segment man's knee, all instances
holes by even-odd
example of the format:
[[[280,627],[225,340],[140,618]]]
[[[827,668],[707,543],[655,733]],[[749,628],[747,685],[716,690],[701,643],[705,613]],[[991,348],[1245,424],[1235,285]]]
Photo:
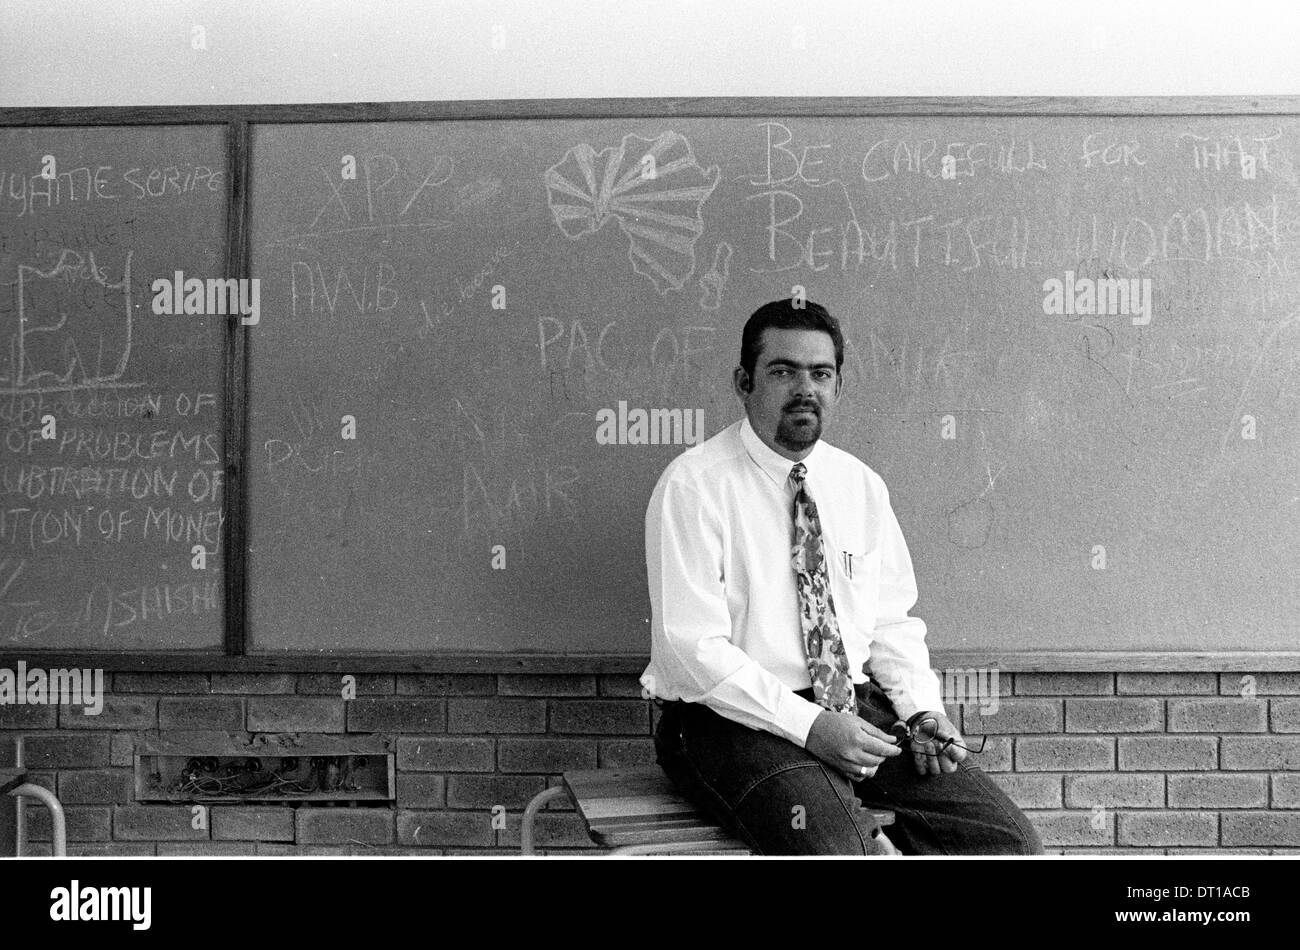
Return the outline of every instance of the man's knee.
[[[987,823],[979,836],[981,847],[976,852],[991,855],[1040,855],[1045,853],[1039,834],[1027,817],[1013,805],[1011,811],[1002,816],[1001,820]]]
[[[1017,833],[1012,835],[1012,841],[1018,845],[1018,849],[1008,853],[1020,855],[1041,855],[1046,853],[1038,832],[1026,816],[1022,812],[1015,821]]]
[[[872,834],[876,826],[875,818],[854,798],[847,780],[841,782],[821,764],[814,763],[787,768],[761,778],[737,802],[734,812],[741,833],[760,853],[768,854],[866,855],[878,852]]]
[[[1041,855],[1045,853],[1041,839],[1035,827],[1021,809],[1010,799],[1009,795],[975,764],[962,763],[962,768],[966,776],[979,782],[985,790],[988,802],[988,818],[1001,834],[996,836],[996,850],[988,853],[1006,855]]]

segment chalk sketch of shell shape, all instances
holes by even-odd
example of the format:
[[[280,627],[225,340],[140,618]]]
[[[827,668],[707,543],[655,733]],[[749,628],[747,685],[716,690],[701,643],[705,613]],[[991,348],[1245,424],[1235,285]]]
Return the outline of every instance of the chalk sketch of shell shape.
[[[571,241],[599,231],[612,217],[629,240],[628,254],[635,272],[650,279],[660,294],[683,288],[695,269],[695,243],[703,230],[702,207],[719,181],[719,167],[701,168],[686,137],[670,130],[651,140],[634,134],[625,135],[620,145],[597,151],[586,142],[569,149],[563,159],[545,171],[548,203],[558,227]],[[653,156],[653,178],[643,173],[645,156]]]

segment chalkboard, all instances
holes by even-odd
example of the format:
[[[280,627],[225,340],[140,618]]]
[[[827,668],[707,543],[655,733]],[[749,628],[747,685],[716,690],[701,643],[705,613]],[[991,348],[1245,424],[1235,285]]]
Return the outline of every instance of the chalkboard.
[[[1300,195],[1300,122],[1294,116],[775,116],[266,123],[252,134],[251,273],[262,281],[262,322],[249,338],[249,618],[253,652],[507,652],[645,654],[650,642],[643,542],[644,509],[657,476],[685,444],[600,444],[599,422],[645,409],[679,410],[710,437],[742,415],[729,384],[744,321],[757,306],[801,287],[840,318],[848,339],[844,396],[826,437],[882,474],[911,549],[932,650],[1273,651],[1295,648],[1300,607]]]
[[[91,651],[215,650],[223,643],[223,450],[224,316],[154,314],[152,284],[157,278],[220,278],[226,265],[226,151],[224,126],[159,125],[143,127],[0,128],[0,426],[0,650],[71,649]]]

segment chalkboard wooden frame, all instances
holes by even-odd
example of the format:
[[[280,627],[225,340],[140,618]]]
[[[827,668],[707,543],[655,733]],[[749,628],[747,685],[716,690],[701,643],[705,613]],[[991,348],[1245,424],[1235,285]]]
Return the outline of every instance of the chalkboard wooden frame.
[[[644,117],[740,117],[778,114],[804,117],[1153,116],[1300,116],[1300,96],[1194,96],[1186,97],[723,97],[475,100],[335,104],[147,106],[0,109],[0,127],[59,126],[225,125],[227,129],[227,278],[250,276],[249,213],[252,127],[259,124]],[[314,652],[247,656],[247,514],[248,356],[243,335],[233,315],[227,322],[223,434],[226,479],[224,651],[177,652],[41,651],[21,654],[0,648],[0,666],[37,656],[50,667],[96,667],[111,671],[498,673],[638,673],[646,666],[647,655],[507,653],[377,654],[322,655]],[[1300,651],[1177,652],[999,650],[995,651],[933,651],[934,667],[997,667],[1005,671],[1097,672],[1134,670],[1172,672],[1257,672],[1300,671]]]

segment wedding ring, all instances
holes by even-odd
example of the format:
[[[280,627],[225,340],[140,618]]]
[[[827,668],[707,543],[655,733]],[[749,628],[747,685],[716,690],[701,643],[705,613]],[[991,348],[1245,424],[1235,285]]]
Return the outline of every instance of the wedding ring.
[[[868,772],[868,767],[864,766],[860,770],[860,775],[865,777]]]

